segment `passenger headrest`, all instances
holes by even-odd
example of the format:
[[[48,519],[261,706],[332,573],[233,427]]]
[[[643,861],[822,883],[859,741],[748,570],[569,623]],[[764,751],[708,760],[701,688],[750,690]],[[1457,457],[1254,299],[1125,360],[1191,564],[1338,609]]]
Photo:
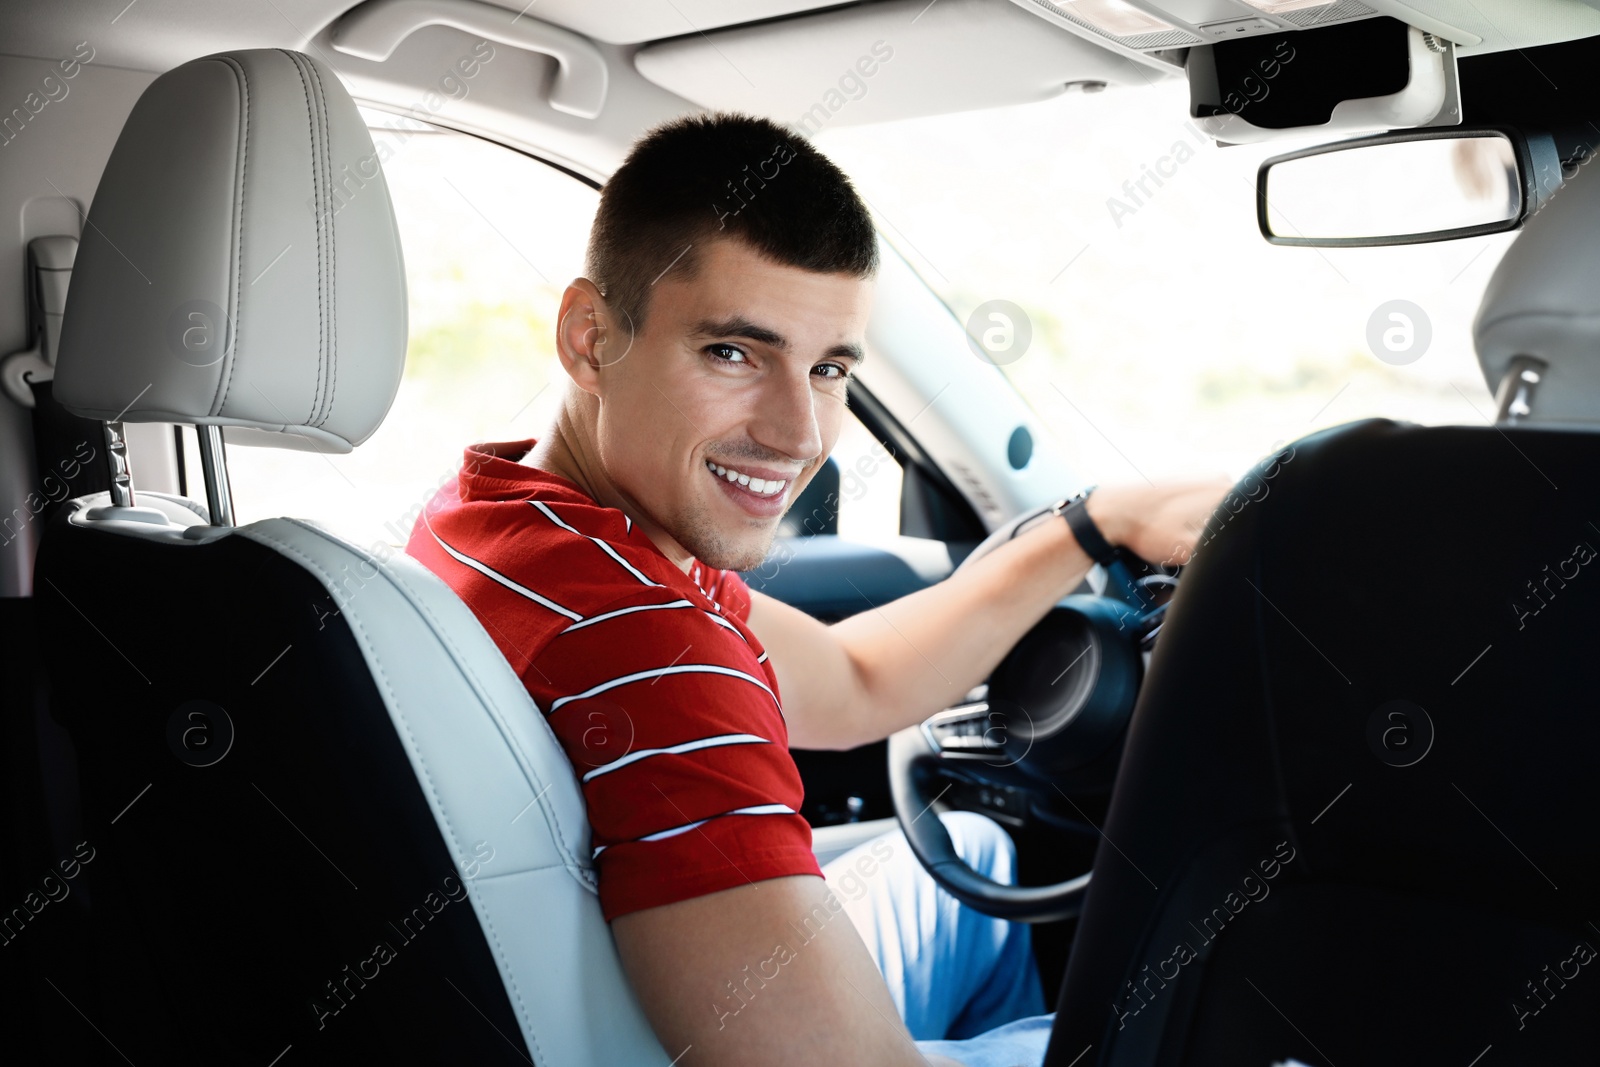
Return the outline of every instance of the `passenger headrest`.
[[[1586,169],[1565,183],[1525,226],[1497,267],[1485,291],[1474,326],[1475,347],[1490,390],[1500,395],[1503,415],[1509,406],[1514,422],[1600,425],[1600,180]],[[1520,356],[1539,362],[1519,361],[1519,381],[1502,385],[1512,362]]]
[[[154,80],[134,106],[101,177],[81,240],[64,320],[53,392],[67,408],[82,416],[104,420],[213,424],[230,427],[229,441],[345,453],[371,435],[387,413],[400,382],[406,346],[406,296],[401,250],[389,195],[374,146],[354,103],[328,67],[310,57],[286,50],[256,49],[216,54],[186,63]]]

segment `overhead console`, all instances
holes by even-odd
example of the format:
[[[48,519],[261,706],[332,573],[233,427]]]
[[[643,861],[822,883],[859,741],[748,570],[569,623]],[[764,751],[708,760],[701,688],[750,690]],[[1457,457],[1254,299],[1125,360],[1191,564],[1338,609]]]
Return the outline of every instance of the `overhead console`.
[[[1118,50],[1182,67],[1191,85],[1190,119],[1218,142],[1239,143],[1269,140],[1311,127],[1326,132],[1399,128],[1458,123],[1461,119],[1456,78],[1455,41],[1480,39],[1469,32],[1433,32],[1387,15],[1378,6],[1400,7],[1391,0],[1172,0],[1012,0],[1041,17]]]
[[[1459,124],[1462,120],[1454,43],[1384,15],[1310,31],[1254,36],[1191,49],[1186,57],[1191,119],[1218,141],[1226,143],[1260,142],[1313,131],[1325,134]]]
[[[1461,122],[1456,57],[1538,46],[1600,34],[1600,0],[1576,4],[1570,0],[1248,0],[1010,0],[1037,17],[1128,57],[1184,70],[1191,86],[1191,119],[1220,143],[1244,143],[1299,136],[1308,130],[1333,133],[1457,125]]]
[[[1012,0],[1060,26],[1090,33],[1117,47],[1143,52],[1160,52],[1246,37],[1341,24],[1374,16],[1380,12],[1359,0],[1126,0]]]

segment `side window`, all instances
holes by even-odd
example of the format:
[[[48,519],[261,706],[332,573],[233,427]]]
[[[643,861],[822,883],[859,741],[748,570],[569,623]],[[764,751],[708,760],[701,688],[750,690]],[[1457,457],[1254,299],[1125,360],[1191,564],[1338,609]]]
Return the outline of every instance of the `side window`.
[[[808,492],[808,500],[799,502],[786,518],[784,534],[802,535],[822,532],[821,519],[832,516],[840,537],[871,543],[881,543],[899,534],[902,469],[894,454],[875,438],[854,414],[847,414],[831,457],[838,471],[837,489],[830,486],[820,498]]]
[[[402,384],[385,422],[367,442],[346,456],[230,445],[228,459],[238,523],[281,515],[314,517],[357,543],[403,545],[424,501],[459,468],[462,448],[470,443],[539,434],[559,399],[562,373],[554,351],[554,320],[562,290],[582,272],[583,253],[599,193],[561,170],[490,142],[379,112],[365,112],[388,181],[402,242],[409,292],[409,344]],[[193,431],[185,431],[190,494],[203,500]]]

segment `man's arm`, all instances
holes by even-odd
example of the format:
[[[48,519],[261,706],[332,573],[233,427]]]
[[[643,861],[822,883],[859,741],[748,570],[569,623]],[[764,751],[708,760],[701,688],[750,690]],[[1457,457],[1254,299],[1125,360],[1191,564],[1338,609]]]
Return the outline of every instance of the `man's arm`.
[[[992,671],[1019,639],[1082,580],[1092,565],[1064,521],[1044,522],[938,584],[827,626],[772,598],[753,592],[749,625],[768,651],[778,678],[792,747],[843,749],[878,740],[956,702]],[[1221,480],[1176,485],[1103,487],[1089,497],[1088,512],[1107,539],[1146,558],[1167,560],[1193,547],[1206,519],[1229,486]]]
[[[667,1054],[684,1067],[743,1067],[748,1064],[839,1065],[867,1064],[902,1067],[960,1067],[944,1057],[924,1058],[915,1046],[870,955],[842,905],[819,877],[798,875],[767,880],[621,916],[611,926],[628,979]]]

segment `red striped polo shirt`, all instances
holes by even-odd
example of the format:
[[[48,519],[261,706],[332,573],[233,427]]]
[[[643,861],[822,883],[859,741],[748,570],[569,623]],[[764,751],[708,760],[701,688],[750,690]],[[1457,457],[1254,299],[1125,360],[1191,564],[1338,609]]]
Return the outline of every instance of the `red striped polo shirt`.
[[[534,440],[468,446],[460,473],[431,499],[412,531],[405,550],[445,580],[475,614],[521,678],[573,764],[585,797],[605,919],[786,874],[819,874],[807,822],[798,814],[804,790],[789,749],[776,678],[760,641],[747,627],[750,593],[738,574],[694,564],[687,574],[670,562],[621,510],[601,506],[569,480],[518,462],[533,446]]]

